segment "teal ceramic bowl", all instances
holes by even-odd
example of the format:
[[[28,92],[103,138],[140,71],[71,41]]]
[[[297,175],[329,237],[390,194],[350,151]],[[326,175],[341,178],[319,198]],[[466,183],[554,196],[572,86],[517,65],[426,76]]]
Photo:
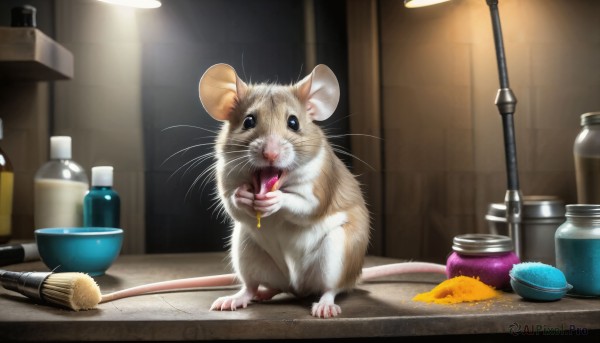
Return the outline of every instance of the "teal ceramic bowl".
[[[54,272],[81,272],[93,276],[103,275],[119,255],[121,250],[123,238],[123,230],[119,228],[89,227],[71,227],[67,228],[44,228],[35,230],[35,238],[40,257],[46,266]]]

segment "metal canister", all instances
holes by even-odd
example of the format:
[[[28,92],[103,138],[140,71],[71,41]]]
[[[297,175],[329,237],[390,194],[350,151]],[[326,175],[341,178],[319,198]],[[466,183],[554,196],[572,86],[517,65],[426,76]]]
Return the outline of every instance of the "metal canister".
[[[521,225],[520,249],[521,253],[519,257],[522,261],[537,262],[544,263],[555,266],[555,247],[554,236],[558,227],[565,221],[565,202],[557,196],[532,195],[534,196],[523,196],[522,220]],[[485,217],[488,224],[490,234],[509,235],[505,216],[506,212],[506,206],[502,203],[493,203],[488,206],[488,211]]]

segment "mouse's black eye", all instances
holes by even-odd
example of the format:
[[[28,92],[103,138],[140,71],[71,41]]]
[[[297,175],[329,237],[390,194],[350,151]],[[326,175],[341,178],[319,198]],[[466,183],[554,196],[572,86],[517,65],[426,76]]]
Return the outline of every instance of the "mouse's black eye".
[[[288,128],[289,128],[294,131],[298,131],[300,127],[298,118],[294,115],[292,115],[288,117],[287,124]]]
[[[243,128],[246,129],[250,129],[255,127],[256,125],[256,119],[254,115],[250,114],[245,117],[243,123]]]

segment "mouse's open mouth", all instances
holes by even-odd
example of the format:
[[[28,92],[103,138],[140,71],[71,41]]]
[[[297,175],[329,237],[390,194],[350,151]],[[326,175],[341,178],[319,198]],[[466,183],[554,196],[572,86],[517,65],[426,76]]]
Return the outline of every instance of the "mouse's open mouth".
[[[253,183],[255,194],[265,194],[269,192],[274,191],[280,188],[283,179],[285,175],[285,171],[284,170],[272,167],[268,167],[266,168],[262,168],[255,172],[253,176]]]

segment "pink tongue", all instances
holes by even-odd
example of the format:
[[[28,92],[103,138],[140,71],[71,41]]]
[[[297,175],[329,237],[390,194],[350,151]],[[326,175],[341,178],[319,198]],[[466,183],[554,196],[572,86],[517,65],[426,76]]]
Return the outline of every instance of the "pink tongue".
[[[274,168],[265,168],[260,171],[259,174],[260,190],[258,194],[265,194],[271,191],[274,185],[279,179],[279,171]]]

